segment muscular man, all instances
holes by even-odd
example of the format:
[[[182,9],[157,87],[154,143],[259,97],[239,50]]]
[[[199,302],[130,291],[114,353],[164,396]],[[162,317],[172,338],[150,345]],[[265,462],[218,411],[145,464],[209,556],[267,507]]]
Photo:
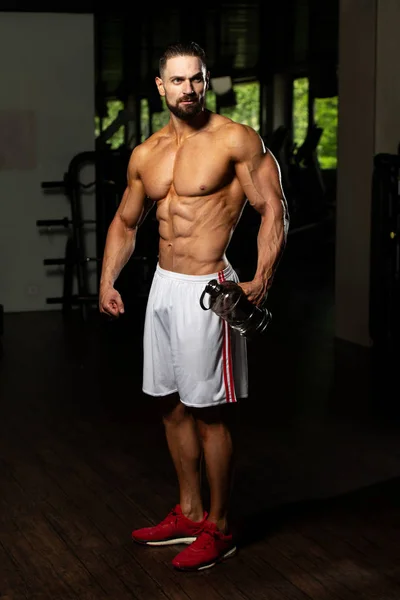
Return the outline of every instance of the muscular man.
[[[176,568],[190,570],[206,568],[235,553],[236,547],[228,519],[228,509],[232,476],[233,449],[230,418],[238,399],[247,396],[247,368],[245,339],[233,331],[213,311],[203,311],[198,301],[206,284],[211,278],[239,280],[227,258],[226,250],[247,200],[261,214],[261,220],[257,243],[258,256],[253,281],[239,283],[249,299],[256,304],[262,302],[269,288],[286,241],[288,216],[277,163],[253,129],[205,109],[205,97],[209,82],[204,51],[196,43],[170,45],[161,57],[156,84],[170,111],[169,123],[132,151],[128,169],[126,190],[108,232],[105,246],[100,289],[100,311],[114,317],[124,312],[124,304],[113,284],[134,250],[138,228],[152,205],[156,202],[160,236],[158,261],[147,303],[144,334],[143,392],[160,398],[167,442],[179,483],[179,502],[159,525],[132,531],[132,537],[136,542],[153,545],[188,544],[171,562]],[[204,511],[201,495],[200,464],[203,455],[210,492],[209,512]]]

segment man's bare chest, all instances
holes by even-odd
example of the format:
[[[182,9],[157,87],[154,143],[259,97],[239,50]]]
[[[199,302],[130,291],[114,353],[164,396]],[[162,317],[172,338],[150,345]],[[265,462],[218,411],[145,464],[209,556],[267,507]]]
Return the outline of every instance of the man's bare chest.
[[[154,200],[159,200],[165,198],[172,191],[179,196],[186,197],[208,195],[227,185],[235,174],[227,152],[218,152],[216,148],[188,144],[178,149],[170,148],[163,151],[155,151],[146,164],[141,174],[141,178],[148,196]]]

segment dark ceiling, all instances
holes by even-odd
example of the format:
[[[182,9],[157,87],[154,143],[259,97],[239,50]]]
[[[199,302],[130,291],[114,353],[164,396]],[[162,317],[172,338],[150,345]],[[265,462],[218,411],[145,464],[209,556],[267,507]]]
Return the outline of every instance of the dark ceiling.
[[[153,3],[130,3],[114,0],[101,10],[88,0],[74,1],[60,1],[49,11],[47,3],[3,0],[0,11],[75,13],[89,13],[95,16],[96,68],[96,83],[98,95],[104,99],[133,93],[145,93],[146,82],[152,81],[157,69],[159,55],[166,44],[179,38],[193,39],[205,47],[208,57],[208,65],[214,75],[230,73],[235,80],[252,77],[267,80],[273,73],[287,71],[306,74],[312,71],[336,70],[338,49],[338,0],[249,0],[245,1],[205,0],[200,3],[188,4],[187,0],[170,0],[165,5],[155,8]]]

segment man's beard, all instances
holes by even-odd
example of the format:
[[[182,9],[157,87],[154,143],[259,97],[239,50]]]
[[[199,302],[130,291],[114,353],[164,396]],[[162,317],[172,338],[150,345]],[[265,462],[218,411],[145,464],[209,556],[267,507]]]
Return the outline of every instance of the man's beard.
[[[165,98],[166,104],[171,113],[181,120],[188,121],[197,115],[202,111],[203,105],[198,99],[189,98],[186,100],[194,100],[193,104],[181,106],[181,101],[176,106],[169,103],[167,98]]]

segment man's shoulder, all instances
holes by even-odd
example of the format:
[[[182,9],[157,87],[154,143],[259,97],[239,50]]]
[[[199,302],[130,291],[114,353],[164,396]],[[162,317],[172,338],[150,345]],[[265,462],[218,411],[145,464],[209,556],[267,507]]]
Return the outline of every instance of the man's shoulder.
[[[159,145],[162,140],[166,138],[166,131],[165,133],[166,128],[164,128],[154,133],[148,138],[139,144],[134,148],[134,152],[138,155],[145,155],[151,152],[155,147]]]
[[[215,113],[213,126],[214,124],[215,131],[224,136],[225,141],[234,145],[238,143],[245,143],[247,140],[258,143],[262,140],[254,128],[246,124],[235,121],[227,117]]]
[[[131,163],[135,163],[137,165],[143,164],[143,163],[151,154],[154,150],[166,137],[165,131],[164,133],[162,129],[153,134],[148,138],[134,147],[131,153],[131,157],[130,159]]]

